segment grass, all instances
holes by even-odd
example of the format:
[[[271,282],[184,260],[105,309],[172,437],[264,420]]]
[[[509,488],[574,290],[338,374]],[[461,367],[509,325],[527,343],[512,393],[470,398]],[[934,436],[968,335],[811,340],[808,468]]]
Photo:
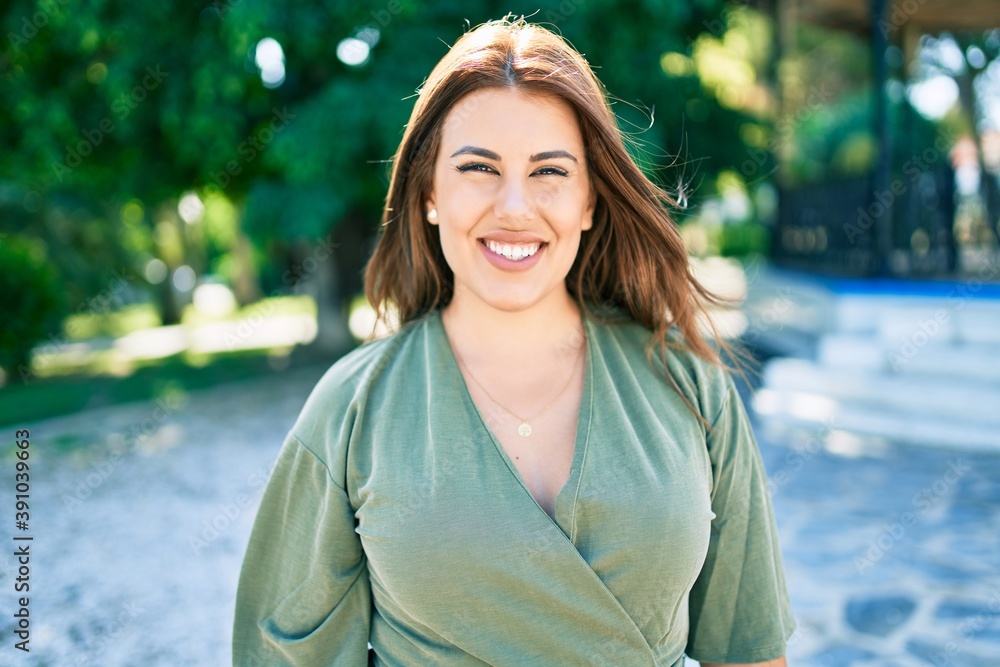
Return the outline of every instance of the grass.
[[[63,338],[45,342],[36,348],[32,361],[33,377],[37,380],[48,380],[60,376],[82,375],[87,376],[110,375],[120,377],[129,375],[136,369],[154,363],[140,354],[130,355],[112,347],[116,340],[128,335],[161,327],[160,319],[153,304],[131,304],[116,311],[70,315],[63,321]],[[190,303],[183,308],[179,326],[193,333],[203,326],[225,322],[253,324],[274,316],[289,315],[316,315],[316,304],[309,296],[283,296],[263,299],[240,309],[215,314],[201,312]],[[189,350],[184,360],[191,366],[203,366],[212,362],[221,352],[200,353]],[[63,353],[62,344],[84,342],[89,340],[98,343],[83,357]],[[296,342],[281,348],[272,348],[270,354],[288,354]],[[265,354],[264,349],[253,354]]]
[[[108,349],[91,350],[83,360],[53,358],[23,384],[8,383],[0,388],[0,426],[20,424],[108,405],[159,398],[170,392],[186,391],[273,374],[283,367],[309,363],[332,362],[330,355],[317,353],[309,346],[293,345],[279,348],[234,350],[205,353],[182,352],[162,358],[123,358],[120,352]],[[152,304],[134,304],[112,312],[75,314],[64,320],[64,341],[73,342],[100,337],[117,338],[136,331],[161,326],[160,317]],[[316,314],[316,303],[309,296],[284,296],[263,299],[240,309],[218,314],[203,313],[189,303],[182,311],[181,326],[193,329],[219,321],[249,322],[280,315]]]
[[[212,316],[201,313],[190,303],[183,308],[180,322],[186,326],[198,326],[209,323],[223,321],[230,321],[239,322],[262,316],[297,315],[302,314],[317,315],[317,307],[313,297],[302,295],[282,296],[265,298],[222,316]]]
[[[116,311],[100,313],[81,313],[70,315],[65,318],[63,326],[64,334],[67,340],[75,341],[104,336],[118,337],[137,330],[161,326],[161,320],[155,306],[150,303],[128,305]]]
[[[72,341],[84,340],[101,336],[120,337],[135,331],[162,326],[162,321],[154,303],[129,304],[115,311],[72,314],[64,319],[63,332],[66,339]],[[221,316],[214,316],[201,313],[191,304],[184,305],[181,315],[181,324],[192,326],[221,321],[239,321],[265,312],[270,315],[316,314],[316,303],[310,296],[282,296],[266,298]]]
[[[288,358],[275,358],[266,351],[257,350],[216,355],[208,365],[192,366],[183,353],[156,360],[138,369],[127,377],[101,376],[78,374],[33,380],[24,385],[7,385],[0,392],[0,426],[19,426],[28,422],[77,412],[108,405],[158,398],[172,392],[184,392],[230,382],[250,379],[277,373],[287,363],[288,367],[333,361],[336,355],[318,354],[307,348],[299,347]]]

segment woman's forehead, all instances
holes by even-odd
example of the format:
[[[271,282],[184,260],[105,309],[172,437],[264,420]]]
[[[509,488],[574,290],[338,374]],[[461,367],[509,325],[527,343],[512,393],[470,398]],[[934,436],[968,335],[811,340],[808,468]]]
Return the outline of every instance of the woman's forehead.
[[[531,154],[558,149],[580,151],[582,139],[575,113],[568,102],[552,94],[504,89],[490,88],[473,92],[459,100],[446,115],[442,130],[442,148],[453,151],[468,145],[486,148],[498,154],[527,152]]]

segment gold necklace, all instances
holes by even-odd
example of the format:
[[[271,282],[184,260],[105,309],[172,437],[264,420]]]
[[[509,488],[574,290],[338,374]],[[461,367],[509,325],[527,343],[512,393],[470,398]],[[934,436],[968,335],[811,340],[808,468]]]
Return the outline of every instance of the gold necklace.
[[[567,389],[575,374],[575,363],[573,370],[566,384],[545,408],[528,419],[523,418],[513,412],[490,395],[488,391],[475,377],[461,359],[459,355],[455,351],[455,355],[459,362],[465,369],[473,380],[486,394],[491,400],[522,422],[518,427],[517,431],[520,436],[525,437],[531,436],[532,428],[530,424],[530,419],[534,419],[544,413],[559,397]],[[584,336],[584,346],[586,346],[586,333]]]

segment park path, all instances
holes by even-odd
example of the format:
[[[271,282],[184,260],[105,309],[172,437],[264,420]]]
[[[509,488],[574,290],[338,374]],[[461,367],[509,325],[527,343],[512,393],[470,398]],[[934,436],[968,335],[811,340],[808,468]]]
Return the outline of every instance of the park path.
[[[0,555],[0,664],[46,667],[229,666],[231,626],[239,568],[263,485],[284,436],[325,367],[308,366],[263,379],[192,392],[181,401],[111,406],[27,425],[32,437],[31,653],[27,656],[13,649],[15,561],[9,548]],[[837,435],[827,449],[787,434],[759,440],[770,479],[789,587],[799,628],[788,647],[789,664],[798,667],[914,667],[918,665],[1000,666],[1000,456],[857,442]]]
[[[32,643],[31,659],[26,662],[12,646],[12,592],[13,558],[0,556],[2,602],[0,664],[46,667],[223,666],[230,664],[231,623],[239,567],[263,485],[283,439],[324,368],[312,366],[261,379],[192,392],[180,399],[111,406],[29,425],[33,443]]]

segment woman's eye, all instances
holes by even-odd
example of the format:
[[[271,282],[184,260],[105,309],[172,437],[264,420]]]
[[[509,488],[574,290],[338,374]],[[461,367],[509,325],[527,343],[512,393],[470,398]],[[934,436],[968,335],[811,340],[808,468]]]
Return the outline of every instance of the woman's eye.
[[[484,173],[488,173],[494,170],[491,166],[481,163],[472,163],[456,167],[460,172],[473,171]],[[553,167],[544,167],[535,172],[541,175],[553,175],[566,176],[568,173],[561,169]]]
[[[457,168],[460,172],[473,171],[482,171],[480,167],[484,168],[488,170],[492,170],[492,168],[482,163],[470,163]]]

